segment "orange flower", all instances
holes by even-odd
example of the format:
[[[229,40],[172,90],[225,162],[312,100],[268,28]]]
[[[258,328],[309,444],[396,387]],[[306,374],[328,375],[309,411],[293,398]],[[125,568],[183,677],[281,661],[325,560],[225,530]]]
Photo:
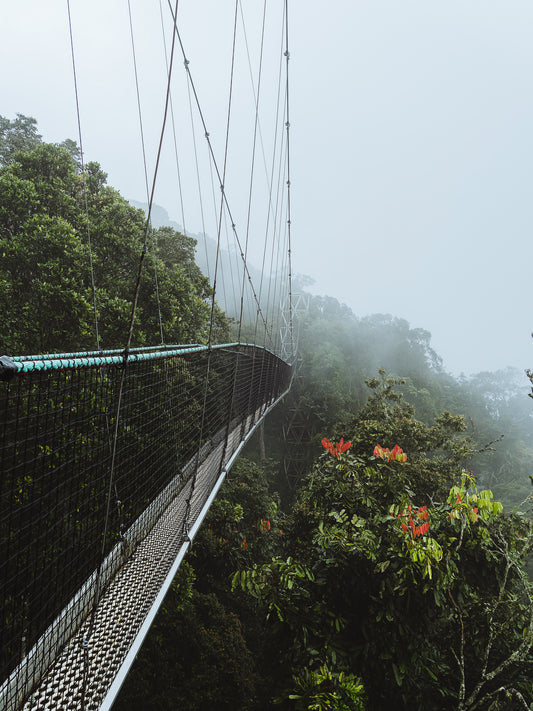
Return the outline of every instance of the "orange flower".
[[[331,443],[327,438],[323,438],[322,442],[322,446],[334,456],[337,458],[351,447],[351,442],[344,442],[343,438],[336,444]]]
[[[385,451],[388,452],[388,450],[384,450],[378,443],[374,448],[373,453],[375,457],[385,459]]]
[[[388,448],[382,448],[381,445],[377,444],[373,451],[374,456],[380,458],[389,462],[392,460],[397,461],[403,463],[407,460],[407,454],[396,444],[391,452]]]
[[[390,452],[388,460],[389,462],[392,458],[393,460],[404,463],[407,459],[407,456],[399,446],[395,445],[392,451]]]
[[[419,517],[426,521],[427,521],[429,517],[429,513],[427,510],[427,506],[424,506],[418,509],[418,513]]]
[[[333,450],[334,446],[333,445],[327,438],[323,438],[321,444],[322,442],[322,446],[326,449],[332,454],[333,454]]]
[[[415,535],[424,535],[429,529],[429,522],[425,522],[425,523],[419,526],[415,529]]]
[[[246,539],[245,537],[241,543],[241,550],[247,550],[248,548],[248,544]]]
[[[415,512],[412,507],[408,506],[404,512],[397,515],[397,518],[400,519],[400,528],[413,539],[419,536],[425,535],[429,530],[430,526],[429,517],[429,513],[426,506],[418,508]],[[417,526],[417,521],[425,521]]]

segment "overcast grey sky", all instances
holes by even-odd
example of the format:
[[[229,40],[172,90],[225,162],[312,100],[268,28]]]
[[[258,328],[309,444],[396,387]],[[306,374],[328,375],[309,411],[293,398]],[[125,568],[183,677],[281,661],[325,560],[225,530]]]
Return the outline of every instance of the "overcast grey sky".
[[[313,291],[337,297],[360,315],[380,312],[402,317],[432,333],[434,346],[450,371],[467,373],[510,366],[533,367],[533,353],[529,248],[533,213],[533,2],[524,0],[289,0],[290,39],[292,226],[294,271],[316,279]],[[71,1],[85,159],[100,161],[112,184],[128,199],[145,200],[144,182],[126,0]],[[66,0],[18,0],[3,9],[0,49],[1,75],[0,114],[12,118],[18,112],[36,117],[45,140],[56,141],[77,136]],[[180,0],[182,34],[214,144],[219,152],[223,141],[234,3],[229,0]],[[131,0],[149,172],[153,165],[162,115],[165,69],[158,0]],[[234,104],[229,191],[239,206],[249,187],[242,167],[247,159],[252,101]],[[176,190],[176,170],[164,162],[155,199],[182,225]],[[272,78],[280,55],[282,0],[268,0],[268,40]],[[263,4],[256,0],[242,0],[253,64],[258,57],[259,20]],[[195,234],[203,228],[192,198],[186,228]],[[262,106],[275,110],[275,81],[268,79]],[[236,82],[245,85],[248,70],[241,46]],[[176,90],[175,113],[187,114],[186,92]],[[190,144],[184,147],[184,160],[194,161]],[[175,67],[184,77],[182,60]]]

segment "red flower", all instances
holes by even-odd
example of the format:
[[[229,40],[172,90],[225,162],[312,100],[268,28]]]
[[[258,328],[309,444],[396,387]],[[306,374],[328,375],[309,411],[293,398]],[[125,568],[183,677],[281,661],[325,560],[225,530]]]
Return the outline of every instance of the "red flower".
[[[392,460],[397,461],[403,463],[407,460],[407,456],[399,446],[395,444],[395,446],[391,452],[388,448],[382,448],[381,445],[377,444],[373,451],[374,456],[380,458],[389,462]]]
[[[333,453],[334,446],[327,438],[323,438],[322,442],[321,442],[323,447],[328,450],[332,455]]]
[[[341,454],[348,450],[351,446],[351,441],[346,442],[345,443],[343,438],[342,437],[340,441],[337,445],[337,447],[339,454]]]
[[[422,535],[426,534],[429,529],[429,523],[428,521],[418,527],[417,532],[418,530],[418,535]]]
[[[324,448],[337,458],[351,447],[351,442],[344,442],[343,438],[336,444],[331,443],[327,438],[324,438],[321,443]]]
[[[417,513],[419,517],[420,518],[425,521],[427,521],[429,517],[429,513],[426,506],[419,508]]]
[[[406,462],[407,456],[399,446],[395,445],[393,449],[389,454],[388,461],[392,459],[399,462]]]
[[[420,508],[415,511],[414,512],[410,504],[405,511],[397,515],[397,518],[400,519],[400,525],[402,530],[410,536],[410,538],[415,539],[416,537],[425,535],[429,530],[430,526],[429,517],[429,513],[426,506]],[[416,520],[423,521],[420,525],[416,525]]]

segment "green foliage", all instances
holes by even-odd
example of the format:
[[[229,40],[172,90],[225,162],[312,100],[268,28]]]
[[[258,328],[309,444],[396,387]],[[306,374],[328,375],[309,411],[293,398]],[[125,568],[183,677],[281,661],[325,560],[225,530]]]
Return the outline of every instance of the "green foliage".
[[[325,711],[329,710],[342,711],[363,711],[365,707],[364,700],[364,689],[360,679],[351,674],[332,671],[325,664],[317,670],[304,669],[301,673],[295,676],[295,681],[299,694],[290,694],[288,699],[296,701],[295,709],[306,709],[310,711]]]
[[[307,568],[297,563],[290,556],[286,560],[280,559],[275,559],[260,566],[254,564],[251,570],[236,571],[232,581],[233,590],[238,586],[259,601],[267,609],[267,620],[273,612],[281,622],[297,615],[300,608],[305,605],[309,598],[306,582],[314,580],[314,574]]]
[[[281,551],[284,544],[283,522],[277,495],[270,491],[269,480],[272,476],[272,463],[267,461],[261,465],[241,458],[233,466],[212,506],[187,558],[185,583],[180,573],[148,635],[137,664],[130,672],[118,702],[117,709],[225,709],[240,710],[268,708],[275,689],[285,681],[283,674],[279,674],[279,651],[244,595],[231,595],[231,578],[236,568],[251,565],[254,560],[265,562]],[[178,594],[183,603],[176,604]]]
[[[118,711],[153,711],[161,709],[187,711],[216,709],[232,711],[237,708],[244,709],[251,708],[255,693],[253,661],[242,634],[241,626],[236,616],[223,608],[214,594],[204,594],[194,591],[187,605],[180,607],[179,592],[174,589],[166,597],[164,608],[158,617],[126,683],[113,706]]]
[[[370,708],[488,709],[499,689],[530,698],[526,678],[533,638],[533,609],[523,564],[531,543],[530,523],[516,515],[505,516],[489,490],[478,491],[472,473],[460,469],[457,454],[465,444],[461,439],[462,422],[445,413],[431,428],[415,421],[394,391],[392,383],[384,379],[370,384],[376,390],[363,414],[358,418],[353,447],[345,454],[324,454],[302,488],[288,527],[292,555],[236,573],[232,584],[246,591],[276,624],[286,627],[291,644],[286,654],[292,661],[295,687],[311,672],[319,674],[325,664],[330,671],[362,678]],[[378,426],[419,447],[406,463],[388,458],[382,449],[369,458],[356,452],[371,433],[384,433]],[[427,445],[440,446],[439,463],[428,467]],[[445,475],[437,476],[441,466]]]
[[[278,413],[289,439],[283,444],[274,423],[265,427],[269,452],[283,460],[280,476],[280,490],[284,479],[300,479],[310,469],[322,436],[337,432],[342,437],[365,405],[368,391],[364,383],[372,382],[381,369],[395,381],[394,389],[416,412],[416,420],[428,426],[434,425],[440,413],[449,412],[453,418],[463,414],[467,448],[465,465],[474,467],[482,484],[492,489],[508,511],[519,505],[529,496],[530,461],[532,456],[533,414],[530,403],[525,396],[528,382],[524,373],[510,368],[492,373],[480,373],[469,378],[455,378],[444,371],[441,360],[431,346],[429,332],[411,327],[405,320],[381,314],[357,318],[349,308],[330,297],[313,297],[309,295],[309,310],[298,315],[300,363],[292,391]],[[405,441],[404,446],[413,452],[412,447]]]
[[[12,121],[0,115],[0,167],[13,161],[16,153],[30,151],[40,143],[41,137],[37,132],[37,122],[34,118],[25,116],[18,113],[16,119]]]
[[[522,508],[524,500],[530,495],[530,462],[533,455],[533,413],[530,400],[525,396],[527,391],[527,379],[525,373],[509,368],[491,373],[480,373],[470,378],[463,386],[463,394],[464,402],[458,406],[472,422],[474,439],[483,445],[473,461],[480,480],[494,491],[508,511],[517,506]]]
[[[432,497],[444,495],[454,479],[460,475],[465,461],[472,451],[471,439],[465,432],[467,426],[463,417],[445,411],[437,416],[432,424],[427,424],[417,419],[414,407],[405,401],[400,388],[405,384],[403,379],[389,377],[380,369],[378,377],[365,381],[372,392],[365,405],[358,414],[344,425],[344,432],[350,433],[352,452],[363,454],[372,451],[376,443],[388,446],[398,444],[409,453],[409,468],[416,469],[416,475],[411,482],[414,492],[426,502]]]
[[[2,352],[15,354],[91,349],[95,348],[94,300],[96,306],[102,348],[115,348],[124,346],[132,309],[132,301],[146,229],[144,213],[131,207],[116,190],[106,185],[106,176],[97,163],[89,163],[86,169],[86,191],[76,158],[76,144],[70,140],[59,146],[39,142],[33,119],[20,117],[15,128],[4,119],[0,120],[0,155],[5,155],[4,166],[0,171],[0,252],[3,267],[0,279],[0,304],[7,327],[2,342]],[[194,262],[195,241],[169,228],[148,232],[149,251],[144,261],[144,272],[137,308],[132,345],[141,346],[156,343],[160,333],[160,320],[165,341],[171,343],[206,342],[211,308],[208,300],[211,294],[209,283]],[[213,341],[227,337],[227,323],[222,313],[216,308]],[[91,272],[91,260],[94,277],[94,299]]]
[[[218,496],[213,503],[195,543],[194,552],[195,567],[203,572],[202,586],[211,590],[215,589],[223,596],[228,591],[231,577],[238,567],[268,560],[282,549],[284,536],[284,518],[279,509],[279,496],[270,490],[267,478],[273,462],[255,463],[241,457],[229,472]]]

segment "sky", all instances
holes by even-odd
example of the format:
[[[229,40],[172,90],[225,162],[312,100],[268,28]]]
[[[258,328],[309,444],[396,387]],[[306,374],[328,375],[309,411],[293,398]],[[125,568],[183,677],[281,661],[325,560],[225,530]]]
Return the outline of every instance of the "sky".
[[[291,191],[292,260],[294,272],[314,278],[311,292],[336,297],[360,316],[388,312],[432,333],[432,345],[443,358],[445,368],[455,374],[512,367],[533,367],[530,254],[533,219],[533,4],[528,0],[350,0],[289,0]],[[125,198],[143,201],[146,195],[127,0],[70,2],[83,146],[86,160],[97,160],[109,176],[109,181]],[[13,120],[17,112],[35,117],[44,140],[58,142],[78,135],[66,0],[20,0],[4,8],[0,47],[0,114]],[[179,0],[180,32],[216,155],[222,166],[235,3],[228,0]],[[255,107],[248,66],[258,67],[263,6],[258,0],[241,0],[227,172],[224,182],[240,226],[246,226]],[[216,234],[216,195],[208,195],[212,216],[207,220],[192,190],[196,180],[192,166],[207,155],[205,140],[196,147],[184,128],[190,116],[182,55],[174,64],[173,110],[181,141],[182,187],[186,209],[181,211],[172,139],[167,132],[154,200],[191,233]],[[159,0],[130,0],[148,176],[151,183],[164,107],[166,68]],[[260,106],[263,145],[276,145],[277,78],[282,51],[283,0],[268,0]],[[166,50],[170,53],[169,11],[163,2]],[[262,249],[251,234],[250,256],[257,261]],[[269,163],[258,159],[257,172],[267,175]],[[260,195],[253,195],[259,213]]]

